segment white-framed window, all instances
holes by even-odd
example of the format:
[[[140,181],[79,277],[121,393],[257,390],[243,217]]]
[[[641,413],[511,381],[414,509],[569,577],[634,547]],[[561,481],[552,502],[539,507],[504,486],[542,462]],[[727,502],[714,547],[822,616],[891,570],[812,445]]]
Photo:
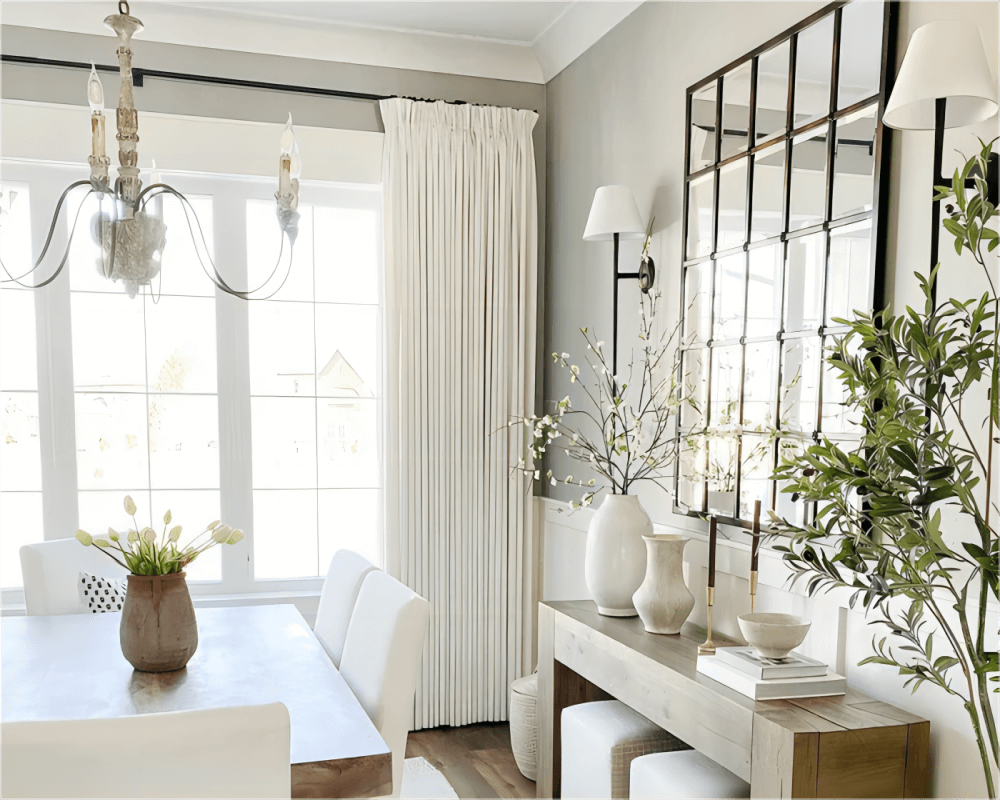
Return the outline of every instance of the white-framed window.
[[[84,204],[65,274],[43,290],[4,290],[3,299],[18,292],[47,308],[63,308],[69,313],[50,315],[37,362],[71,365],[52,372],[52,425],[74,436],[73,458],[60,458],[41,447],[37,486],[31,489],[37,505],[61,512],[59,530],[41,530],[41,512],[25,541],[71,536],[77,525],[95,533],[132,524],[121,509],[125,493],[134,497],[139,525],[160,523],[167,507],[189,533],[216,518],[243,529],[247,537],[239,545],[214,548],[188,570],[194,595],[317,589],[333,551],[347,545],[381,562],[381,466],[380,462],[382,283],[380,186],[302,182],[299,227],[290,277],[273,299],[245,302],[216,289],[204,272],[217,269],[230,286],[241,289],[261,283],[276,265],[278,242],[273,179],[169,173],[162,177],[193,201],[207,242],[195,244],[179,202],[165,197],[162,210],[169,232],[155,289],[132,299],[96,272],[98,249],[91,238],[89,220],[96,209]],[[11,170],[29,191],[42,185],[48,198],[79,177],[79,169],[21,161]],[[21,584],[15,542],[6,521],[0,531],[4,555],[13,547],[14,562],[5,557],[4,590]],[[0,340],[0,364],[6,365],[16,339],[20,358],[36,363],[22,335]],[[9,324],[34,331],[34,322],[4,314],[4,335]],[[51,218],[18,222],[19,231],[43,224],[46,232]],[[15,390],[37,399],[40,387],[29,382]],[[36,444],[50,436],[44,414]],[[8,475],[0,483],[6,500]],[[42,485],[41,473],[55,477]]]

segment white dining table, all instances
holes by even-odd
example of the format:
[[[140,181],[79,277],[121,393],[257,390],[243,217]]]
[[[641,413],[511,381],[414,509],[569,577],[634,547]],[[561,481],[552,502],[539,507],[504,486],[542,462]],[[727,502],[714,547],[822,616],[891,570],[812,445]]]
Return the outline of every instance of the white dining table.
[[[63,615],[2,618],[0,625],[2,656],[0,717],[3,721],[108,718],[159,712],[262,704],[280,701],[288,708],[291,724],[292,797],[354,797],[384,795],[392,791],[392,753],[294,604],[197,609],[199,648],[184,670],[166,673],[136,672],[122,655],[119,642],[120,614]]]

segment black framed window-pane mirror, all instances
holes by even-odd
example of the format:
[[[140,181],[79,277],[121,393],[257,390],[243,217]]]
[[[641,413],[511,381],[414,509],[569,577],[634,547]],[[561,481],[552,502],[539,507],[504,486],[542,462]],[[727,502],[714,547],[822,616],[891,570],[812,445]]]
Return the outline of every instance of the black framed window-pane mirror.
[[[887,71],[896,37],[896,8],[888,2],[834,2],[735,62],[724,66],[688,89],[683,233],[681,383],[687,404],[678,421],[679,460],[675,486],[675,512],[695,514],[714,513],[724,522],[748,527],[755,500],[795,522],[803,522],[815,511],[784,496],[770,475],[782,455],[800,450],[822,435],[850,444],[860,440],[860,423],[845,410],[846,391],[823,358],[845,328],[838,320],[880,304],[883,278],[881,229],[887,202],[878,188],[888,160],[881,118],[889,88]]]

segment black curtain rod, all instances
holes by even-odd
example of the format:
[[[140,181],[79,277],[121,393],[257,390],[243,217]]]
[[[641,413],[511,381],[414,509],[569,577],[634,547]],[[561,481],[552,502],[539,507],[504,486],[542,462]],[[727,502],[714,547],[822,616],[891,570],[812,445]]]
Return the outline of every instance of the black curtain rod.
[[[142,87],[146,77],[237,87],[269,90],[278,92],[293,93],[374,102],[398,97],[394,95],[381,95],[361,92],[239,79],[174,72],[133,67],[132,73],[134,87]],[[92,66],[85,62],[80,62],[5,54],[0,54],[0,61],[9,63],[89,70]],[[444,102],[455,105],[466,105],[467,101],[438,100],[412,97],[401,97],[418,102]],[[117,65],[107,65],[95,64],[96,71],[119,74],[120,70]]]

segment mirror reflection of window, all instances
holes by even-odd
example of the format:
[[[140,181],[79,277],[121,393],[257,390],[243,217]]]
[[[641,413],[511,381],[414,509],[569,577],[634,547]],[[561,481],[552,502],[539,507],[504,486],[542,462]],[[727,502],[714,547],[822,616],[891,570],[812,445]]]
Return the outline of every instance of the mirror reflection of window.
[[[829,14],[798,34],[794,95],[794,125],[796,129],[824,116],[829,112],[830,100],[833,44],[834,14]]]
[[[832,215],[835,219],[853,214],[872,210],[874,181],[876,118],[877,106],[874,105],[836,121],[834,168],[833,205]]]
[[[713,340],[720,341],[738,340],[743,335],[745,308],[746,257],[742,251],[716,261],[714,297]]]
[[[838,228],[830,232],[830,252],[827,278],[826,325],[833,325],[836,318],[847,319],[856,311],[866,312],[871,310],[871,219]]]
[[[744,158],[719,169],[719,210],[717,250],[722,251],[744,244],[746,238],[746,214],[748,159]]]
[[[686,344],[708,341],[711,335],[711,292],[712,266],[711,262],[704,262],[687,268],[685,279],[684,340]]]
[[[809,506],[814,504],[793,501],[791,493],[782,490],[788,485],[788,481],[778,481],[776,488],[775,510],[778,515],[787,520],[792,524],[801,526],[806,524],[811,510]],[[810,443],[795,437],[787,437],[779,440],[778,445],[778,461],[800,457]]]
[[[743,388],[744,393],[743,410],[743,424],[748,430],[774,428],[775,421],[778,380],[778,342],[760,342],[746,345],[746,361]]]
[[[862,433],[862,416],[856,409],[848,408],[845,404],[848,398],[848,391],[839,376],[839,371],[830,364],[826,358],[836,343],[837,337],[827,336],[824,340],[823,384],[822,393],[822,412],[821,429],[828,433]],[[849,351],[855,356],[858,351],[858,345],[852,340]]]
[[[851,2],[842,11],[837,108],[842,109],[878,94],[880,85],[884,7],[882,3],[870,2]]]
[[[690,129],[690,150],[689,173],[693,174],[715,162],[715,148],[717,84],[713,81],[693,94],[691,102]]]
[[[755,500],[761,500],[762,513],[772,508],[769,476],[773,470],[774,444],[769,437],[748,434],[744,433],[742,438],[741,461],[742,465],[741,472],[739,504],[739,511],[741,519],[752,519]]]
[[[711,401],[709,425],[711,429],[732,429],[739,425],[739,403],[742,374],[742,347],[737,345],[712,348],[711,385]]]
[[[825,220],[827,189],[827,139],[829,128],[828,124],[795,138],[792,144],[792,162],[790,196],[790,208],[788,226],[789,231],[801,230],[821,223]]]
[[[712,253],[713,222],[714,172],[689,182],[687,248],[687,258],[693,258],[706,255]]]
[[[790,52],[790,44],[787,40],[759,56],[757,80],[755,130],[755,144],[759,145],[785,132],[787,123],[787,110]]]
[[[705,436],[687,436],[682,440],[679,453],[678,476],[678,502],[683,506],[693,511],[702,511],[704,507],[704,477],[707,449]]]
[[[754,249],[749,252],[749,272],[746,332],[747,337],[774,336],[780,329],[782,292],[782,271],[784,256],[784,245],[780,243]]]
[[[726,517],[735,517],[735,494],[737,471],[737,461],[739,449],[739,439],[735,435],[729,436],[709,436],[708,449],[708,508],[710,513]]]
[[[705,426],[708,400],[709,348],[684,351],[682,359],[683,396],[688,402],[681,406],[680,419],[681,430],[686,433],[699,430]]]
[[[748,146],[751,67],[749,60],[726,74],[723,79],[723,101],[721,153],[722,160],[746,150]]]
[[[785,430],[801,432],[816,431],[819,393],[819,377],[821,361],[819,337],[805,337],[783,341],[782,346],[782,378],[779,400],[780,427]]]
[[[752,193],[752,219],[750,241],[754,242],[778,236],[783,230],[784,183],[785,177],[785,144],[783,142],[755,154]]]
[[[784,313],[784,330],[793,332],[815,330],[820,324],[822,304],[824,258],[826,253],[826,233],[820,232],[789,240],[787,244],[787,268],[785,272]]]

